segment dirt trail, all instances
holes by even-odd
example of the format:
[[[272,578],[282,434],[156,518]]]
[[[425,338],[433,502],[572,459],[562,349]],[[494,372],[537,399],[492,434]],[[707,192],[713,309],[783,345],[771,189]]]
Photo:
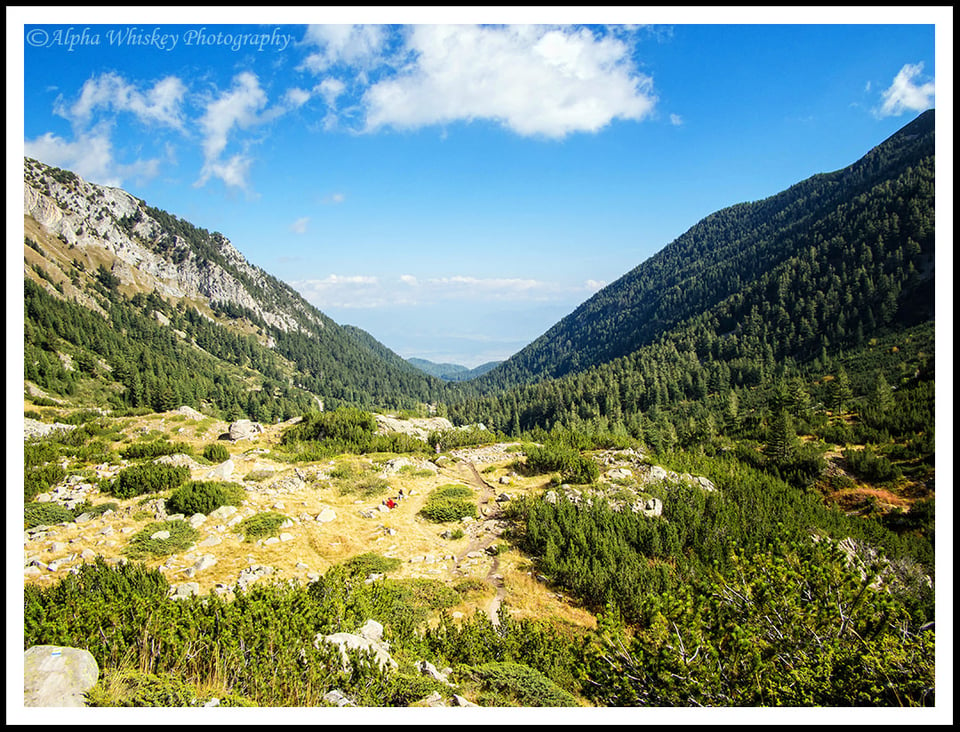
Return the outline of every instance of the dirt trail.
[[[462,554],[457,557],[456,568],[472,552],[483,552],[498,539],[502,530],[499,524],[502,514],[502,508],[496,501],[496,488],[484,480],[472,462],[464,461],[459,464],[460,472],[466,474],[466,478],[480,493],[481,506],[485,506],[490,510],[484,518],[469,527],[471,540]],[[499,574],[499,558],[494,555],[492,565],[484,580],[496,589],[495,595],[487,606],[486,611],[494,625],[499,625],[498,612],[506,593],[502,578]]]

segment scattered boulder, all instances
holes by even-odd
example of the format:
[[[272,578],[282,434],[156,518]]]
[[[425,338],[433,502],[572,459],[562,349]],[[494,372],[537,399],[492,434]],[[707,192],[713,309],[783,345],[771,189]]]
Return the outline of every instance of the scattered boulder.
[[[229,505],[224,505],[212,511],[209,515],[210,518],[217,520],[225,519],[237,512],[237,507]]]
[[[24,654],[24,707],[85,707],[84,694],[96,684],[99,676],[99,668],[93,655],[85,649],[46,645],[30,647]]]
[[[232,459],[227,459],[227,460],[211,469],[207,474],[207,479],[214,480],[227,481],[231,479],[234,471],[235,465]]]
[[[215,555],[211,554],[205,554],[193,565],[193,569],[198,572],[213,566],[217,563],[217,559]]]
[[[330,508],[325,508],[317,515],[315,520],[320,523],[327,523],[335,520],[337,516],[334,510]]]
[[[242,419],[230,424],[228,434],[230,440],[234,442],[245,439],[252,440],[264,432],[263,426],[259,423],[246,419]]]
[[[200,589],[199,583],[193,582],[186,582],[171,586],[169,593],[169,597],[176,600],[183,599],[200,594]]]
[[[344,695],[343,692],[338,689],[334,689],[323,695],[323,700],[331,704],[335,704],[337,707],[352,706],[356,706],[354,702]]]
[[[397,662],[390,656],[388,645],[382,641],[383,625],[373,620],[368,620],[357,634],[341,632],[329,635],[317,634],[314,640],[314,645],[319,648],[319,643],[324,642],[337,645],[340,649],[342,664],[345,671],[349,672],[351,668],[347,652],[354,649],[371,652],[375,661],[382,667],[398,668]]]
[[[178,408],[175,412],[177,414],[182,415],[194,420],[200,420],[204,419],[204,415],[191,407],[184,405]]]

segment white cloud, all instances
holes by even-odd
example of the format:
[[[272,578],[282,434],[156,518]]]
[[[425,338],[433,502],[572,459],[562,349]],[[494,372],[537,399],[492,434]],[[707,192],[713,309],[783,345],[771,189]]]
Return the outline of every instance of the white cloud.
[[[286,105],[290,108],[297,108],[308,102],[312,94],[305,90],[297,88],[290,88],[285,94],[284,98]]]
[[[341,81],[335,78],[330,77],[325,79],[315,87],[315,91],[322,95],[328,107],[335,109],[337,98],[344,92],[346,85]]]
[[[149,90],[142,92],[113,71],[89,79],[85,82],[77,100],[69,107],[60,100],[55,109],[56,113],[76,123],[83,125],[89,122],[94,112],[100,108],[132,113],[143,122],[160,124],[179,129],[183,129],[183,117],[180,107],[187,88],[177,76],[169,76],[159,81]]]
[[[681,126],[684,122],[681,116],[676,114],[670,114],[669,118],[671,125],[676,126]]]
[[[363,68],[367,68],[375,64],[385,46],[386,34],[383,26],[334,24],[334,25],[310,25],[304,37],[304,43],[318,47],[319,51],[308,56],[300,67],[315,72],[321,72],[338,63],[344,63]]]
[[[596,36],[588,29],[552,28],[532,25],[501,27],[423,25],[410,28],[406,40],[414,60],[401,68],[399,75],[376,82],[363,94],[368,131],[383,127],[412,128],[428,125],[482,119],[496,121],[519,134],[561,138],[573,132],[595,132],[616,119],[640,120],[650,114],[656,102],[651,78],[638,72],[631,59],[629,45],[612,36]]]
[[[296,220],[290,227],[291,231],[297,234],[302,234],[306,233],[308,222],[309,224],[309,217],[301,217]]]
[[[409,273],[386,278],[363,275],[331,275],[322,279],[304,280],[291,283],[316,307],[367,308],[464,303],[487,302],[544,303],[580,300],[583,295],[602,287],[605,283],[590,281],[578,287],[528,278],[483,278],[459,275],[444,277],[419,278]]]
[[[221,94],[207,105],[206,111],[200,121],[200,125],[204,133],[203,150],[207,161],[217,158],[227,145],[228,136],[234,125],[241,128],[250,127],[258,121],[257,112],[267,104],[267,96],[260,87],[256,74],[244,72],[234,77],[234,85],[232,89]]]
[[[48,132],[32,140],[24,140],[24,154],[53,166],[71,170],[86,180],[108,186],[120,187],[125,179],[130,177],[148,179],[156,176],[159,171],[160,159],[141,160],[131,164],[119,164],[115,161],[109,136],[102,131],[81,134],[75,141],[69,141]]]
[[[234,77],[233,87],[209,102],[199,122],[203,137],[204,164],[196,186],[204,185],[210,177],[220,178],[227,186],[246,188],[248,170],[252,161],[246,154],[236,153],[226,162],[220,161],[220,156],[226,148],[231,131],[235,128],[246,129],[263,121],[258,114],[267,104],[267,96],[260,86],[256,75],[250,72],[243,72]]]
[[[877,117],[897,116],[906,112],[920,112],[934,106],[935,85],[933,80],[917,84],[923,69],[923,64],[905,64],[895,77],[890,87],[881,93],[883,101],[881,106],[874,111]]]

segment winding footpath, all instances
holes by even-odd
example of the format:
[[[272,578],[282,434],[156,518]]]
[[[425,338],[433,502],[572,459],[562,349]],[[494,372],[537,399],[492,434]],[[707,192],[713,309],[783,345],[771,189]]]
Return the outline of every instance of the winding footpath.
[[[483,479],[473,462],[464,461],[459,464],[460,473],[465,474],[465,479],[480,491],[480,504],[492,508],[480,523],[473,524],[477,528],[472,533],[472,539],[462,554],[458,556],[455,567],[459,568],[461,562],[471,553],[485,551],[499,538],[502,529],[499,524],[503,509],[496,501],[496,488]],[[492,565],[484,580],[497,589],[486,610],[494,626],[499,625],[498,612],[506,593],[502,577],[499,573],[499,558],[494,555]]]

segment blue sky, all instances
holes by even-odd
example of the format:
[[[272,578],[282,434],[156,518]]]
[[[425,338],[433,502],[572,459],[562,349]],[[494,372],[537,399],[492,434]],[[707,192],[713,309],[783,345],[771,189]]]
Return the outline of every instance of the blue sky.
[[[749,17],[698,10],[694,26],[686,8],[559,11],[380,11],[236,11],[244,26],[208,25],[209,11],[127,9],[99,18],[90,9],[56,12],[63,24],[46,26],[50,13],[22,11],[23,24],[8,24],[8,48],[23,48],[22,143],[26,154],[103,184],[118,185],[152,204],[227,236],[248,260],[290,284],[337,322],[360,326],[400,354],[473,366],[517,352],[594,293],[652,255],[709,213],[735,203],[764,198],[814,174],[847,166],[937,101],[941,131],[944,88],[952,105],[952,18],[947,9],[860,12],[856,17],[810,8],[789,13],[751,8]],[[593,15],[600,25],[570,25]]]

